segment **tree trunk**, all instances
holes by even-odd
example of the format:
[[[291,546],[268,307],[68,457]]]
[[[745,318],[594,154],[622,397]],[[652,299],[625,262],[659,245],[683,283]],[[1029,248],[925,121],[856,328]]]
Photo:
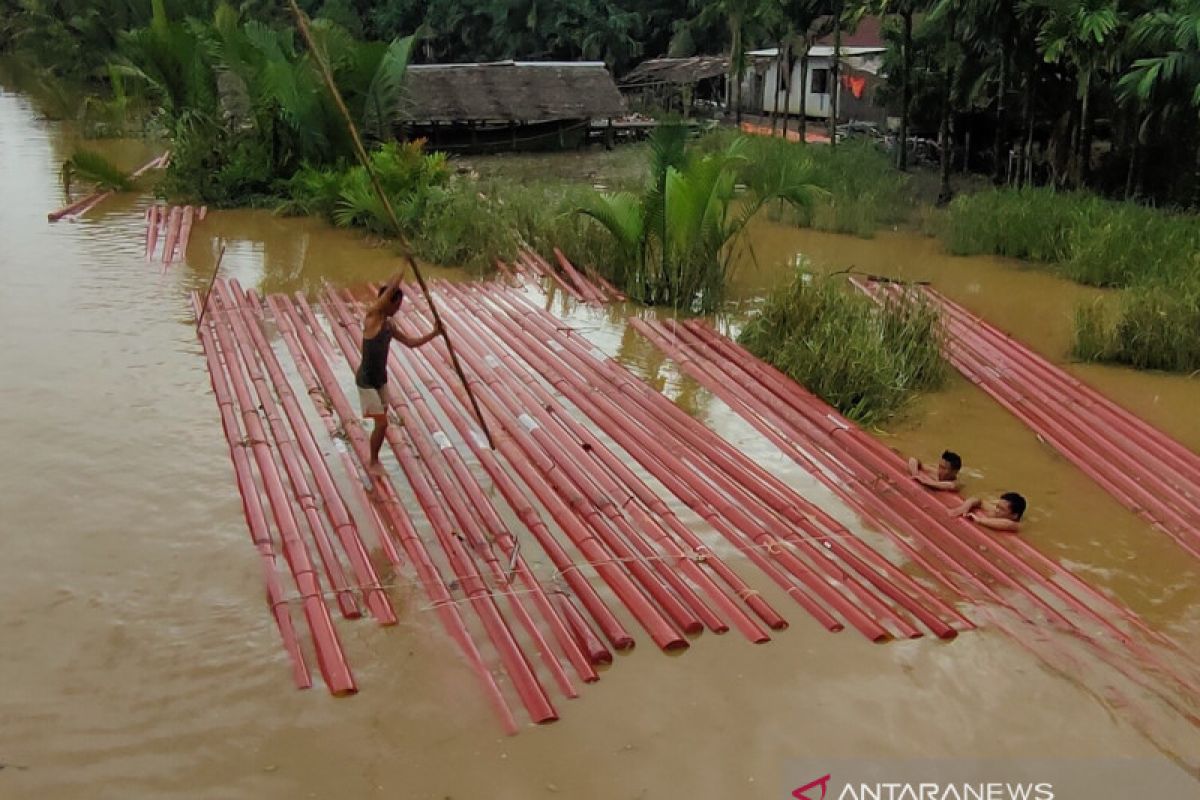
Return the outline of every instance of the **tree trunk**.
[[[794,35],[790,32],[787,38],[787,45],[788,54],[785,60],[786,78],[784,89],[784,108],[782,122],[782,136],[786,141],[788,134],[789,121],[790,113],[790,102],[792,86],[794,82],[793,77],[793,70],[790,55],[790,48]]]
[[[1003,183],[1007,159],[1003,158],[1006,139],[1006,113],[1005,102],[1007,90],[1007,73],[1010,56],[1006,46],[1000,56],[1000,68],[993,150],[993,184],[999,186]]]
[[[954,192],[950,188],[950,158],[953,148],[950,137],[950,104],[953,100],[954,69],[947,58],[946,67],[946,74],[942,91],[942,123],[938,128],[938,139],[941,139],[942,149],[942,188],[937,194],[937,205],[946,205],[954,196]],[[955,29],[952,22],[950,30]]]
[[[897,158],[897,166],[899,170],[906,171],[908,166],[908,136],[911,99],[911,90],[913,15],[911,8],[906,8],[903,15],[902,76],[902,93],[900,123]]]
[[[828,130],[831,147],[836,147],[836,131],[838,110],[839,88],[839,65],[841,54],[841,19],[843,7],[843,2],[837,2],[834,7],[834,46],[830,72],[830,113],[828,123]]]
[[[742,63],[741,22],[740,17],[734,16],[730,18],[731,32],[731,72],[735,77],[733,87],[736,123],[740,127],[742,120],[742,84],[744,76],[744,68]]]
[[[1194,169],[1193,181],[1192,204],[1194,208],[1200,208],[1200,146],[1197,147]]]
[[[1021,149],[1016,178],[1017,186],[1032,180],[1026,176],[1031,176],[1032,166],[1032,147],[1034,130],[1033,107],[1034,92],[1036,77],[1036,66],[1032,64],[1027,73],[1023,104],[1023,129],[1027,130],[1027,137]]]
[[[807,142],[807,103],[808,87],[807,89],[808,77],[807,61],[808,55],[808,42],[806,38],[804,51],[801,58],[800,97],[800,112],[798,120],[798,131],[800,142]]]
[[[1090,80],[1091,76],[1089,72],[1084,80],[1079,132],[1079,182],[1081,187],[1086,187],[1090,181],[1091,173],[1091,154],[1092,142],[1091,121],[1089,111],[1090,87]]]
[[[1141,152],[1138,131],[1137,116],[1136,112],[1130,114],[1130,119],[1132,131],[1132,139],[1124,194],[1125,200],[1132,200],[1135,196],[1136,178]]]
[[[777,48],[777,56],[775,82],[772,100],[771,127],[773,137],[776,133],[777,123],[779,115],[778,105],[785,60],[785,51],[784,42],[781,38]]]

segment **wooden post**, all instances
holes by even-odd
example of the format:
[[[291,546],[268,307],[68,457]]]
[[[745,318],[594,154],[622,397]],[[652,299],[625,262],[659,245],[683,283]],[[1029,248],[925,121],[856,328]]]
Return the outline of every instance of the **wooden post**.
[[[614,121],[612,118],[608,118],[604,138],[605,149],[611,151],[614,146],[615,131],[614,130]]]
[[[516,121],[511,121],[510,125],[511,147],[514,152],[517,151],[518,139],[517,132],[520,124]]]

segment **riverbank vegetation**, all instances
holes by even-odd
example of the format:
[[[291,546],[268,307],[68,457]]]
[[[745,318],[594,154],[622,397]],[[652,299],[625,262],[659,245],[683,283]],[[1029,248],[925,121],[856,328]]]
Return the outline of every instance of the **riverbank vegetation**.
[[[789,284],[772,293],[742,331],[738,341],[838,409],[843,415],[864,425],[878,424],[900,412],[918,393],[941,387],[949,372],[942,355],[943,331],[938,311],[926,304],[894,303],[880,306],[863,294],[849,290],[840,276],[821,277],[799,269]]]
[[[751,138],[739,135],[702,148],[688,147],[686,127],[668,123],[657,128],[651,142],[649,175],[641,192],[595,193],[581,204],[577,212],[593,219],[611,235],[615,249],[609,277],[631,297],[642,302],[704,312],[715,310],[721,302],[732,264],[734,246],[749,221],[765,206],[774,202],[791,208],[808,208],[824,191],[813,182],[810,164],[802,160],[784,160],[768,165],[752,156],[763,148]]]
[[[1139,368],[1193,373],[1200,368],[1200,216],[1186,213],[1169,213],[1126,202],[1109,201],[1088,193],[1060,193],[1045,188],[983,192],[955,199],[944,221],[947,248],[958,254],[996,254],[1036,262],[1070,280],[1092,286],[1123,289],[1119,296],[1084,305],[1076,313],[1074,355],[1081,359],[1125,364]]]
[[[1200,327],[1192,323],[1197,282],[1197,218],[1137,204],[1177,209],[1200,204],[1200,11],[1197,0],[1036,0],[979,4],[956,0],[712,0],[493,0],[483,3],[460,0],[301,0],[315,35],[375,159],[401,170],[389,188],[416,251],[429,260],[486,268],[494,257],[509,258],[522,246],[564,249],[572,259],[594,265],[643,301],[699,310],[715,307],[730,269],[729,254],[751,213],[764,213],[781,222],[864,236],[913,218],[908,146],[893,146],[891,155],[865,141],[813,146],[720,131],[674,160],[647,158],[646,178],[613,183],[600,195],[579,181],[463,175],[442,157],[395,141],[408,61],[480,61],[494,59],[603,59],[618,76],[642,57],[727,52],[735,72],[751,47],[775,45],[790,58],[831,32],[834,44],[865,15],[883,16],[887,48],[877,100],[900,120],[901,143],[911,133],[938,139],[940,200],[952,199],[955,169],[987,174],[1005,189],[960,196],[937,222],[949,248],[957,253],[995,253],[1032,260],[1083,284],[1124,289],[1125,294],[1101,308],[1080,311],[1076,352],[1084,357],[1186,371]],[[378,209],[353,158],[343,122],[322,88],[312,52],[296,43],[284,3],[194,0],[0,0],[0,50],[33,64],[47,114],[80,122],[86,135],[148,134],[167,141],[174,157],[158,190],[172,199],[226,206],[262,206],[323,215],[335,224],[381,231]],[[87,173],[87,154],[74,167]]]

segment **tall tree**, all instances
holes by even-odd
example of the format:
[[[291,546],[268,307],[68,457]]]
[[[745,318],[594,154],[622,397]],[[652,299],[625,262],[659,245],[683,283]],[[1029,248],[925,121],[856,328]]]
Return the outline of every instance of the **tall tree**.
[[[1195,156],[1191,204],[1200,208],[1200,86],[1200,0],[1174,0],[1167,8],[1152,11],[1139,18],[1131,28],[1130,42],[1147,55],[1136,59],[1117,85],[1123,97],[1136,100],[1140,108],[1149,109],[1148,123],[1156,116],[1160,119],[1182,117],[1190,119],[1195,145]]]
[[[1101,70],[1112,65],[1114,58],[1113,42],[1121,19],[1116,0],[1033,0],[1044,7],[1046,13],[1037,36],[1037,43],[1047,62],[1069,65],[1075,71],[1078,97],[1080,105],[1075,154],[1077,161],[1076,184],[1086,185],[1090,177],[1093,115],[1091,105],[1094,81]]]

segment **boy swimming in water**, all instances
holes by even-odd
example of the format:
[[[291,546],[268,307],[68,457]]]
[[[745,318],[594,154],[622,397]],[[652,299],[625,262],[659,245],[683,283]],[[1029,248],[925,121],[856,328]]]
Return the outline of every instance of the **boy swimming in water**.
[[[918,482],[924,486],[936,491],[954,491],[960,488],[958,477],[962,464],[961,457],[955,452],[947,450],[941,454],[936,470],[924,467],[920,461],[914,457],[909,459],[908,464],[910,474]]]
[[[988,509],[979,498],[969,498],[961,505],[949,512],[953,516],[961,516],[982,526],[993,530],[1016,533],[1020,528],[1020,522],[1027,507],[1027,500],[1017,492],[1006,492]]]

